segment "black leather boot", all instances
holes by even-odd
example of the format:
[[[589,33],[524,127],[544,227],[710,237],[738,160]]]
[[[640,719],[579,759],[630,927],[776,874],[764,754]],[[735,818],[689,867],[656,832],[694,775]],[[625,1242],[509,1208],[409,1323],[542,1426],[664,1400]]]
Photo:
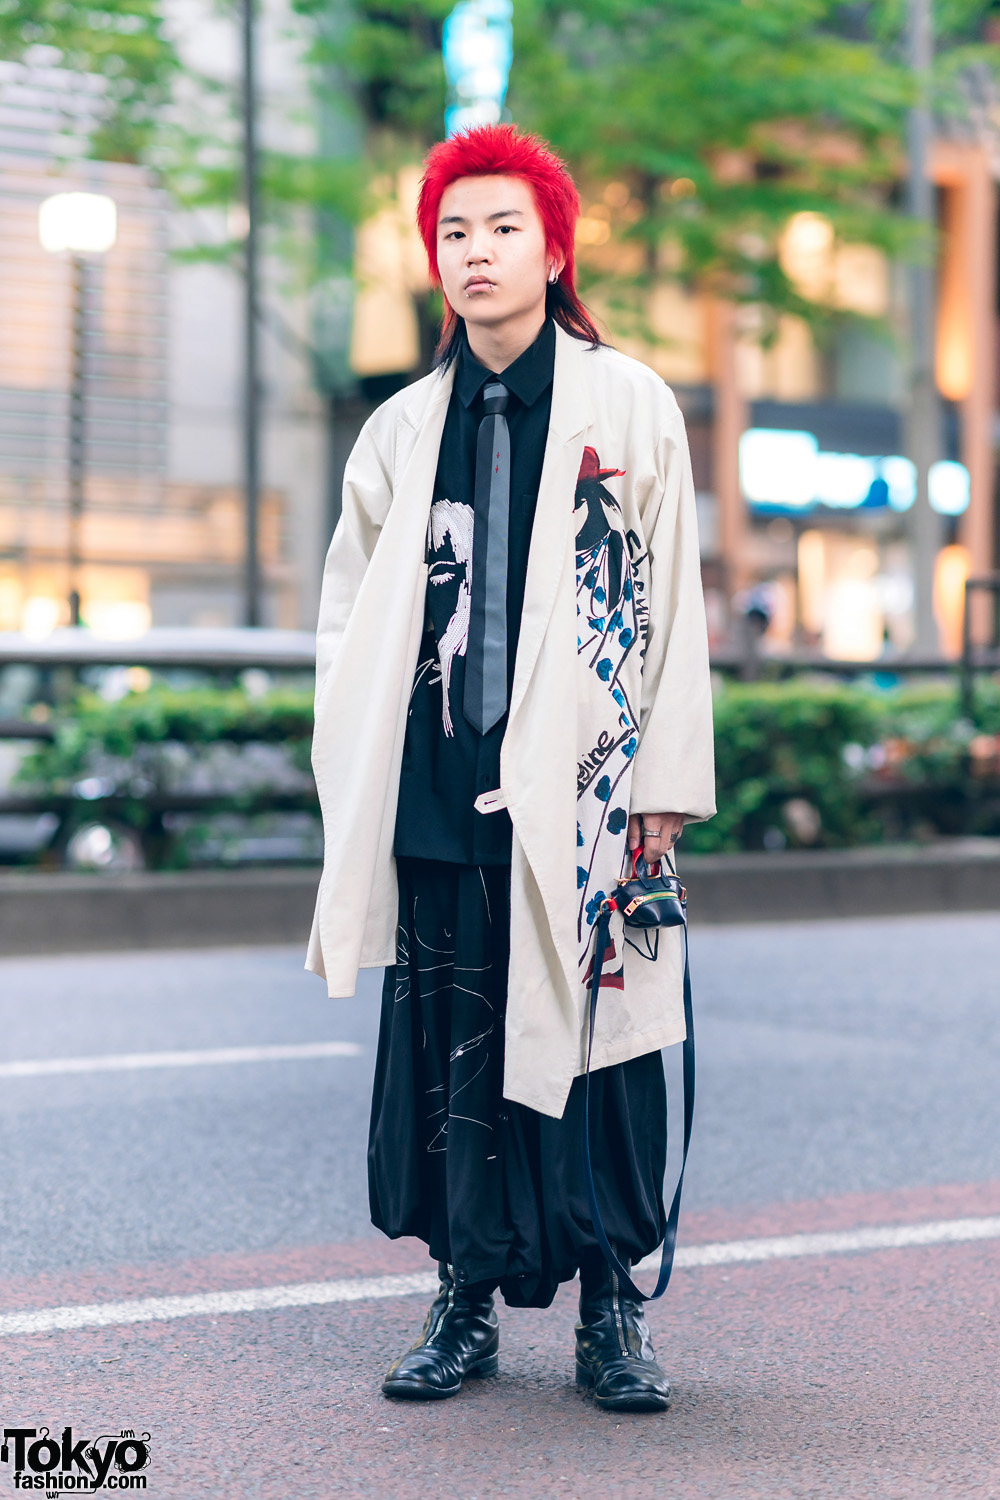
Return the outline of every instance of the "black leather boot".
[[[576,1383],[592,1390],[596,1405],[611,1411],[660,1411],[669,1407],[670,1384],[657,1363],[641,1303],[621,1291],[618,1278],[599,1250],[586,1253],[581,1268],[580,1319],[576,1326]],[[631,1271],[631,1265],[622,1257],[623,1262]]]
[[[439,1262],[440,1288],[430,1308],[420,1337],[390,1368],[382,1384],[382,1392],[388,1396],[419,1400],[443,1399],[458,1393],[465,1378],[492,1376],[498,1372],[499,1327],[491,1291],[483,1291],[483,1285],[462,1288],[456,1284],[450,1266]]]

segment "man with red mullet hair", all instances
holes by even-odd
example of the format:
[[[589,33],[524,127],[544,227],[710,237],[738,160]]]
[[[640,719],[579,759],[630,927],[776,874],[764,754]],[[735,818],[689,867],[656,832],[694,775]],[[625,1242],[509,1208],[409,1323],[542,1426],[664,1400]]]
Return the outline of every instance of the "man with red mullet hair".
[[[368,1148],[372,1221],[390,1237],[419,1236],[439,1265],[440,1287],[418,1340],[392,1365],[381,1386],[387,1396],[432,1400],[456,1394],[465,1378],[497,1372],[499,1337],[493,1292],[513,1306],[547,1308],[559,1284],[581,1273],[576,1378],[608,1410],[663,1410],[670,1398],[640,1306],[605,1260],[591,1222],[581,1145],[588,1005],[597,915],[634,849],[652,865],[672,849],[685,822],[715,813],[710,684],[692,479],[681,412],[662,379],[604,344],[575,292],[573,247],[580,200],[566,167],[542,142],[505,124],[467,130],[428,153],[417,222],[446,307],[436,370],[386,402],[366,424],[346,469],[341,517],[327,559],[318,626],[314,761],[327,845],[307,966],[326,978],[331,997],[352,996],[360,966],[386,969]],[[598,1203],[612,1245],[627,1267],[654,1249],[665,1231],[666,1097],[660,1049],[684,1038],[681,947],[677,929],[661,930],[658,945],[635,942],[615,913],[600,988],[590,1092],[591,1148]]]

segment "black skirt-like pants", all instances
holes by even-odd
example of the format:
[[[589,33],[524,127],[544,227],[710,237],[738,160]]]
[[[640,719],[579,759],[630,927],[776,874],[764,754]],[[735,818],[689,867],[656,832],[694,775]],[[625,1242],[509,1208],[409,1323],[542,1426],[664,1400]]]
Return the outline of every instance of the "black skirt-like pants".
[[[559,1283],[576,1275],[582,1252],[596,1246],[586,1194],[582,1154],[583,1078],[574,1080],[562,1120],[557,1120],[502,1098],[504,1027],[510,932],[510,867],[470,866],[400,858],[397,962],[385,972],[368,1153],[371,1221],[390,1237],[414,1236],[427,1242],[433,1259],[451,1264],[460,1283],[493,1282],[510,1305],[547,1307]],[[661,1057],[658,1051],[591,1073],[591,1148],[598,1199],[608,1234],[621,1253],[636,1261],[657,1247],[665,1225],[662,1189],[666,1160],[666,1093]]]

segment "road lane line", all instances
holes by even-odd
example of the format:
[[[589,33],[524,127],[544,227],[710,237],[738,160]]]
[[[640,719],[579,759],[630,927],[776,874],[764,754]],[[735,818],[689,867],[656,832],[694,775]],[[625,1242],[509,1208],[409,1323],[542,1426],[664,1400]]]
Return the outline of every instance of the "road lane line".
[[[869,1227],[851,1230],[724,1242],[679,1248],[675,1256],[676,1267],[693,1268],[832,1254],[836,1254],[1000,1238],[1000,1216]],[[660,1255],[655,1253],[643,1261],[637,1269],[657,1269]]]
[[[439,1280],[433,1272],[255,1287],[210,1293],[158,1297],[18,1311],[0,1315],[0,1336],[113,1326],[198,1316],[211,1316],[431,1294],[437,1290]],[[813,1256],[1000,1239],[1000,1216],[870,1227],[822,1234],[807,1234],[705,1244],[679,1248],[675,1264],[684,1269]]]
[[[24,1060],[0,1063],[0,1078],[17,1078],[194,1066],[358,1056],[364,1049],[354,1042],[322,1042],[236,1047],[209,1049]]]
[[[212,1293],[139,1299],[119,1302],[68,1306],[0,1315],[0,1336],[166,1320],[193,1316],[216,1315],[388,1298],[436,1292],[439,1283],[436,1273],[413,1274],[270,1286]]]

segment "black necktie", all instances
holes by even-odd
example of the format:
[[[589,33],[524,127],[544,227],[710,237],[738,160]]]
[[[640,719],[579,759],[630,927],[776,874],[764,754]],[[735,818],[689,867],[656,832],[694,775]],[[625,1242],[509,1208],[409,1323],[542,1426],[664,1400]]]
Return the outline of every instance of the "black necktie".
[[[510,469],[509,431],[504,413],[510,393],[500,381],[487,383],[483,393],[484,415],[478,432],[474,496],[474,524],[470,622],[467,649],[463,708],[466,720],[483,735],[499,721],[507,709],[507,627],[506,610]]]

